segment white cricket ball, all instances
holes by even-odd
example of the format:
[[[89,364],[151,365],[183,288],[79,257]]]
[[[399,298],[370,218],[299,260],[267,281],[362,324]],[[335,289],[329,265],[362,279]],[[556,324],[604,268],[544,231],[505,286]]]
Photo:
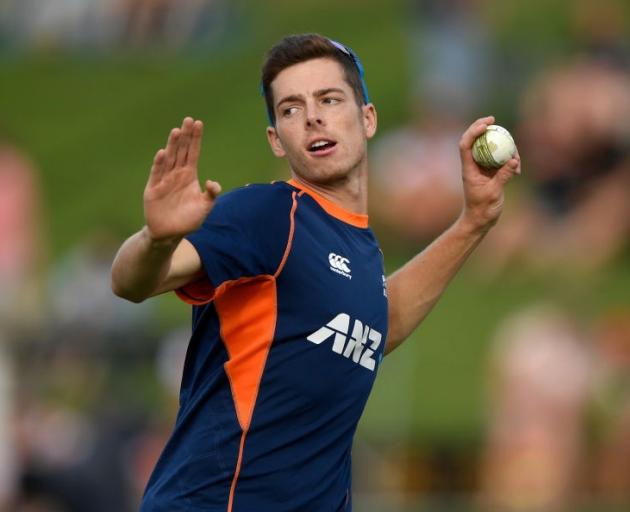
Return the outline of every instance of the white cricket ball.
[[[483,134],[474,141],[472,149],[473,159],[481,166],[486,168],[497,169],[501,167],[516,154],[516,145],[509,131],[502,127],[497,125],[490,125]]]

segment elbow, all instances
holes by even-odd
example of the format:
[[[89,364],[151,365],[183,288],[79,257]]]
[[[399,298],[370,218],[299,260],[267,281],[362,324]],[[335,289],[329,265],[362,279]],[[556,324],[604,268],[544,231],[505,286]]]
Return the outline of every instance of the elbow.
[[[391,332],[389,329],[385,345],[383,355],[387,355],[400,345],[406,338],[395,332]]]
[[[112,274],[111,285],[111,289],[114,294],[119,297],[134,303],[138,304],[144,301],[148,296],[136,293],[132,290],[125,287],[118,281],[117,281]]]

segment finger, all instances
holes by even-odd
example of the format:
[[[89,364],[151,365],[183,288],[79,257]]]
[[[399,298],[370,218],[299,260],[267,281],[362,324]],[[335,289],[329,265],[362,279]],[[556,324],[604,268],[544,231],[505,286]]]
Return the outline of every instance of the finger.
[[[513,155],[511,159],[507,162],[506,161],[506,165],[510,165],[514,169],[514,173],[517,175],[521,175],[521,158],[517,148],[515,146],[515,150]]]
[[[203,130],[203,125],[202,121],[196,120],[193,125],[192,134],[190,145],[188,152],[187,160],[187,164],[196,167],[200,155]]]
[[[181,136],[178,143],[177,153],[175,165],[178,167],[185,166],[188,152],[192,134],[193,123],[193,119],[187,116],[182,123],[181,132]]]
[[[516,175],[520,175],[522,171],[520,156],[516,155],[515,156],[512,160],[513,160],[517,163],[516,164],[514,171]]]
[[[512,158],[497,171],[493,179],[499,183],[502,187],[516,175],[520,174],[520,162],[517,158]]]
[[[210,180],[206,180],[205,185],[206,191],[209,196],[211,199],[215,199],[220,193],[222,189],[221,190],[221,185],[217,182],[212,181]]]
[[[164,173],[165,154],[166,154],[164,149],[159,149],[154,158],[152,167],[150,172],[149,183],[154,184],[158,183],[161,179]]]
[[[165,152],[165,160],[164,167],[166,172],[172,169],[175,163],[176,157],[177,152],[178,140],[180,136],[180,128],[175,128],[170,131]]]
[[[463,163],[469,163],[474,162],[472,158],[472,147],[476,139],[484,133],[489,125],[495,122],[494,116],[487,116],[478,119],[470,125],[461,137],[459,146],[461,158]]]
[[[518,165],[517,174],[521,175],[521,158],[517,148],[513,157],[518,163]]]

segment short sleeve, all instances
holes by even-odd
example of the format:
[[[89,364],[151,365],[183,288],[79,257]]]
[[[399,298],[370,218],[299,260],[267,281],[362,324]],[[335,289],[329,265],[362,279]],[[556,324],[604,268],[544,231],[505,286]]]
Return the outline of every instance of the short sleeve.
[[[270,185],[250,185],[220,196],[209,215],[200,228],[186,237],[199,253],[206,275],[205,279],[185,286],[178,291],[178,296],[187,302],[194,304],[201,304],[212,300],[215,290],[225,283],[243,278],[274,274],[280,265],[288,242],[292,201],[291,190],[285,187]]]

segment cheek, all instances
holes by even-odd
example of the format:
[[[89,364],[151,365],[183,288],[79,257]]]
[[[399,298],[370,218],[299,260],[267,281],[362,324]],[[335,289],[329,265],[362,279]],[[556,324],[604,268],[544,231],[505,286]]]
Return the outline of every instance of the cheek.
[[[344,129],[346,133],[351,134],[353,138],[359,137],[360,138],[365,137],[366,133],[365,130],[364,121],[360,111],[356,107],[351,109],[345,113],[343,121],[344,125]]]
[[[363,143],[365,138],[365,131],[362,123],[356,119],[356,117],[352,119],[346,119],[342,129],[342,133],[344,133],[346,139],[350,144],[352,149],[355,150],[359,149]]]
[[[296,129],[291,121],[285,121],[283,128],[278,130],[278,135],[284,149],[287,153],[295,153],[299,148],[300,144],[295,134],[296,133]]]

